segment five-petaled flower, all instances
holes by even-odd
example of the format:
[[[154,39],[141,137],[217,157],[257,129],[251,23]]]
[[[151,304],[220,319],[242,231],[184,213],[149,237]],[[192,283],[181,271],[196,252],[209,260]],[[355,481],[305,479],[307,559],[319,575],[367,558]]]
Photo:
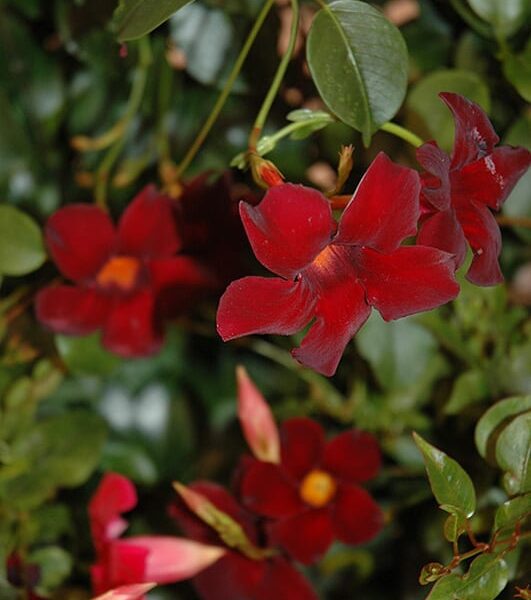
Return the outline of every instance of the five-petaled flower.
[[[474,254],[467,278],[477,285],[494,285],[504,280],[497,260],[501,250],[501,235],[494,217],[489,209],[498,210],[531,163],[531,154],[527,149],[507,146],[495,147],[499,140],[486,114],[478,105],[459,95],[446,92],[439,95],[452,111],[455,122],[455,141],[451,157],[442,151],[433,140],[420,147],[417,152],[418,161],[427,171],[422,177],[421,203],[423,212],[417,243],[436,247],[455,255],[457,268],[463,263],[466,253],[467,240]]]
[[[99,329],[103,331],[102,341],[104,346],[117,354],[127,357],[148,355],[158,350],[163,340],[161,320],[157,308],[158,297],[175,288],[183,298],[194,297],[198,291],[211,286],[210,277],[192,257],[175,255],[182,243],[176,227],[170,199],[159,194],[154,186],[148,186],[134,198],[123,214],[116,229],[108,214],[98,207],[81,204],[73,204],[60,209],[51,216],[46,224],[45,237],[51,255],[63,275],[76,285],[53,285],[39,292],[36,301],[37,318],[54,331],[74,335],[84,335]]]
[[[93,587],[96,594],[102,594],[115,588],[148,582],[161,584],[177,582],[189,578],[219,560],[225,554],[223,549],[172,536],[134,536],[130,538],[119,538],[129,524],[120,516],[122,512],[128,511],[135,507],[137,500],[136,490],[128,479],[116,473],[108,473],[102,480],[90,502],[88,507],[92,536],[97,556],[97,560],[91,569]]]
[[[257,207],[240,203],[240,213],[253,250],[259,261],[280,278],[246,277],[232,283],[221,298],[217,319],[218,330],[224,341],[253,333],[294,334],[314,320],[300,347],[293,351],[294,358],[326,375],[334,374],[346,345],[369,316],[372,307],[376,307],[387,321],[439,306],[454,298],[459,289],[454,277],[454,261],[450,254],[425,246],[399,247],[405,238],[415,235],[419,213],[419,178],[416,171],[394,164],[382,152],[370,166],[338,223],[334,221],[328,200],[316,190],[291,184],[278,185],[271,188]]]

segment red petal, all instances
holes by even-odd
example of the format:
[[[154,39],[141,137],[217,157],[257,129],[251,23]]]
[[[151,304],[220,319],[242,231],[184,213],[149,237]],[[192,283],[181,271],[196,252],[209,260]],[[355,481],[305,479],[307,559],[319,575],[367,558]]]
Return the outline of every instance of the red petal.
[[[418,245],[434,247],[454,255],[455,265],[456,270],[463,263],[466,253],[467,246],[463,230],[455,215],[455,211],[452,207],[447,210],[435,213],[424,220],[420,228],[417,240]]]
[[[147,259],[171,257],[178,250],[181,244],[176,228],[175,220],[173,216],[171,200],[158,192],[155,186],[149,185],[142,190],[131,202],[121,217],[118,228],[119,251],[124,254],[129,254]]]
[[[454,276],[455,264],[452,256],[439,250],[423,246],[401,247],[390,254],[382,254],[367,248],[361,248],[359,262],[360,278],[366,290],[368,302],[379,310],[385,320],[390,320],[435,308],[455,298],[460,290]]]
[[[303,505],[298,493],[298,489],[294,481],[288,477],[280,466],[260,461],[254,461],[245,470],[241,478],[240,487],[241,501],[250,510],[261,515],[276,518],[291,515],[302,509]]]
[[[419,177],[416,171],[394,163],[381,151],[369,167],[344,212],[338,227],[338,234],[333,243],[368,246],[383,251],[393,251],[407,237],[415,235],[419,213],[419,198],[420,186]]]
[[[284,559],[279,557],[275,557],[267,562],[265,572],[261,582],[257,588],[252,600],[269,600],[273,599],[278,600],[318,600],[308,581],[290,564]]]
[[[102,326],[110,310],[110,300],[94,291],[79,287],[60,285],[45,288],[39,292],[36,298],[36,313],[38,320],[55,332],[72,335],[83,335],[93,332]]]
[[[137,546],[121,540],[113,541],[109,546],[106,564],[108,579],[112,587],[128,584],[141,583],[151,581],[146,578],[146,567],[149,550],[141,546]]]
[[[309,264],[329,242],[335,228],[335,223],[332,217],[330,205],[326,198],[316,190],[291,184],[283,184],[271,188],[257,207],[244,203],[240,203],[240,214],[250,242],[256,257],[265,267],[279,275],[291,278]]]
[[[358,544],[371,540],[383,527],[383,513],[367,491],[354,485],[341,485],[333,504],[332,515],[333,530],[338,539],[349,544]]]
[[[161,333],[156,329],[154,309],[154,298],[151,291],[141,291],[135,295],[117,300],[113,309],[104,325],[102,342],[105,348],[123,357],[137,357],[150,355],[160,349],[163,341]]]
[[[422,186],[421,190],[421,194],[428,203],[439,210],[446,210],[450,205],[450,183],[449,179],[450,159],[447,154],[440,149],[433,140],[422,145],[416,152],[417,160],[428,173],[422,174],[421,179]]]
[[[499,139],[483,109],[477,104],[458,94],[445,92],[438,95],[445,102],[452,112],[455,120],[455,139],[451,162],[452,169],[456,169],[479,158],[491,153],[494,147],[498,143]]]
[[[280,432],[281,442],[281,464],[283,468],[295,478],[299,480],[303,478],[309,471],[320,463],[323,454],[324,446],[324,433],[322,427],[316,422],[308,418],[301,417],[287,420],[282,424]]]
[[[296,282],[286,281],[278,278],[246,277],[230,284],[220,300],[217,315],[217,330],[224,341],[254,333],[272,333],[284,335],[290,335],[300,330],[310,321],[314,302],[309,288],[301,281]]]
[[[63,275],[74,281],[81,281],[93,278],[97,273],[112,251],[115,243],[115,236],[114,227],[108,215],[101,209],[94,206],[79,204],[73,204],[56,211],[48,220],[45,229],[46,242],[51,255]]]
[[[334,538],[329,508],[317,509],[311,509],[281,520],[272,524],[269,530],[272,543],[277,544],[283,548],[290,556],[304,564],[310,564],[320,559],[328,549]]]
[[[362,482],[375,477],[381,466],[381,455],[377,441],[371,434],[355,430],[350,430],[336,436],[325,445],[324,459],[323,464],[324,469],[343,479],[353,482]]]
[[[520,178],[527,170],[531,162],[531,153],[524,148],[514,148],[507,146],[503,146],[496,149],[489,155],[467,165],[458,171],[452,174],[452,192],[463,198],[463,202],[473,201],[485,204],[498,211]],[[458,199],[457,204],[461,204]]]
[[[370,313],[370,307],[367,303],[364,289],[357,281],[353,272],[351,273],[345,268],[338,268],[333,280],[323,285],[320,291],[320,297],[314,311],[317,319],[304,338],[299,348],[292,351],[292,355],[301,363],[327,376],[334,374],[346,346],[368,317]]]
[[[504,280],[499,266],[498,259],[502,247],[501,233],[494,217],[486,206],[471,202],[466,208],[457,209],[457,216],[464,230],[464,234],[474,253],[471,266],[466,276],[468,280],[477,285],[486,286],[495,285]]]

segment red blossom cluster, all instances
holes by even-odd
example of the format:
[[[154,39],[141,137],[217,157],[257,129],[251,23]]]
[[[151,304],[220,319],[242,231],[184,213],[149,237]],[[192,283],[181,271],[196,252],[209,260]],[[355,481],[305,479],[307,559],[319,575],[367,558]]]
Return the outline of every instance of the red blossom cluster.
[[[243,432],[254,457],[245,456],[237,470],[235,497],[218,485],[208,482],[197,482],[189,486],[175,485],[181,498],[169,510],[189,539],[164,536],[139,536],[120,538],[127,524],[121,517],[122,512],[132,509],[136,503],[136,494],[131,482],[118,474],[106,474],[88,507],[97,559],[92,569],[93,586],[96,593],[145,582],[166,583],[193,577],[194,586],[203,600],[291,600],[317,600],[310,584],[296,567],[295,561],[310,565],[320,559],[335,538],[350,545],[368,541],[378,534],[383,524],[382,511],[360,483],[376,476],[380,466],[380,453],[375,439],[367,433],[351,430],[325,441],[321,425],[309,419],[290,419],[278,430],[268,405],[244,370],[240,368],[238,374],[239,416]]]

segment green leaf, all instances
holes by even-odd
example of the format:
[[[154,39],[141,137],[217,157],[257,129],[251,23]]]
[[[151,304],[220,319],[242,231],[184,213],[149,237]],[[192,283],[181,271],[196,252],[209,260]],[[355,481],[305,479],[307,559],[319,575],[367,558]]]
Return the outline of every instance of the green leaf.
[[[526,16],[529,12],[529,5],[528,0],[468,0],[470,5],[479,16],[492,25],[495,30],[503,37],[509,36],[517,30],[523,23]]]
[[[407,100],[407,107],[412,114],[410,118],[420,120],[419,124],[415,123],[413,129],[418,130],[419,126],[424,128],[426,138],[430,137],[435,139],[443,149],[448,151],[452,148],[454,136],[454,122],[450,110],[438,96],[440,92],[447,91],[461,94],[474,101],[488,112],[490,108],[490,96],[488,87],[477,74],[465,70],[449,69],[434,72],[424,78],[412,88]]]
[[[506,528],[513,528],[518,521],[521,521],[531,514],[531,493],[524,494],[526,495],[516,497],[505,502],[497,509],[495,517],[494,529],[498,530]]]
[[[57,546],[51,546],[40,548],[30,553],[27,562],[38,566],[40,570],[39,575],[38,590],[42,593],[55,589],[60,586],[69,575],[73,566],[72,556],[68,552]]]
[[[423,456],[432,491],[439,504],[440,508],[452,514],[462,515],[467,519],[474,514],[476,506],[476,497],[473,484],[469,476],[457,462],[427,442],[419,434],[413,433],[414,439]]]
[[[177,11],[194,0],[121,0],[115,12],[113,21],[118,40],[122,42],[139,38],[150,32],[164,22]]]
[[[457,541],[461,534],[466,531],[466,519],[462,515],[454,514],[450,514],[447,518],[444,525],[444,535],[447,540],[451,542]]]
[[[497,430],[504,422],[509,423],[510,419],[522,413],[531,410],[531,395],[508,398],[500,401],[488,409],[483,415],[478,422],[475,431],[475,441],[478,451],[483,458],[487,458],[491,436],[493,437]]]
[[[489,397],[490,393],[490,389],[486,375],[482,370],[474,369],[463,373],[459,375],[454,384],[450,398],[444,410],[446,414],[451,415],[458,414],[465,408]]]
[[[0,273],[7,275],[21,276],[31,272],[40,267],[46,258],[40,229],[33,219],[15,207],[8,205],[0,205]]]
[[[61,357],[71,372],[77,374],[106,376],[113,372],[121,362],[119,358],[104,349],[101,345],[99,334],[93,334],[88,336],[76,337],[57,335],[55,338],[58,351]]]
[[[504,486],[509,495],[521,494],[531,491],[531,410],[515,418],[500,434],[496,444],[496,459],[500,467],[506,472],[504,476]]]
[[[464,575],[450,574],[438,580],[425,600],[494,600],[507,584],[508,578],[508,567],[504,560],[491,554],[483,554],[475,559],[471,564],[469,571]]]
[[[506,78],[511,82],[518,92],[526,101],[531,102],[531,40],[529,40],[524,51],[520,55],[508,54],[503,63],[503,71]]]
[[[366,3],[353,0],[338,0],[322,8],[315,17],[307,40],[307,59],[312,76],[320,94],[326,104],[341,120],[362,133],[365,146],[369,145],[371,137],[378,128],[393,117],[401,106],[406,93],[408,65],[407,48],[399,30],[385,18],[381,12]]]

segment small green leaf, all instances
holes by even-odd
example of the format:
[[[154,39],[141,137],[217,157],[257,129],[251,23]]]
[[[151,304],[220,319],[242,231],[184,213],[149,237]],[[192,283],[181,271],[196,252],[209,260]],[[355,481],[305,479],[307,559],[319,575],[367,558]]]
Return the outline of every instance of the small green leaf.
[[[496,511],[494,527],[496,531],[505,528],[513,528],[517,522],[522,520],[531,515],[531,493],[524,494],[526,495],[516,497],[505,502]]]
[[[504,484],[506,490],[509,495],[521,494],[531,491],[531,410],[516,417],[500,434],[496,444],[496,459],[500,467],[505,471]]]
[[[399,30],[385,18],[381,12],[366,3],[353,0],[336,0],[320,10],[314,19],[307,41],[307,58],[311,73],[318,90],[325,103],[341,120],[362,133],[364,144],[368,145],[372,136],[379,127],[393,117],[401,106],[406,93],[408,62],[406,45]]]
[[[464,575],[451,574],[443,577],[436,582],[426,600],[494,600],[507,584],[508,578],[508,567],[504,560],[491,554],[483,554],[475,559],[471,564],[469,571]]]
[[[444,526],[444,535],[447,540],[451,542],[457,541],[461,534],[466,531],[466,519],[460,514],[450,514],[446,520]]]
[[[468,518],[474,514],[476,506],[476,497],[473,484],[469,476],[459,464],[447,455],[430,444],[417,434],[413,433],[414,439],[423,456],[431,488],[441,508],[447,512]]]
[[[441,563],[433,562],[427,564],[423,567],[419,576],[419,583],[422,585],[426,585],[435,582],[443,576],[445,568]]]
[[[0,273],[7,275],[20,276],[31,272],[40,267],[46,258],[40,229],[33,219],[15,207],[8,205],[0,205]]]
[[[528,0],[468,0],[470,5],[479,16],[492,25],[499,35],[506,37],[514,33],[523,23],[527,14],[529,13],[529,5]]]
[[[464,408],[488,398],[490,394],[490,388],[485,373],[478,369],[465,372],[459,375],[454,384],[450,398],[444,410],[446,414],[451,415],[460,413]]]
[[[518,92],[526,101],[531,102],[531,39],[522,53],[517,55],[509,54],[503,62],[503,69],[505,77],[511,82]]]
[[[504,422],[509,423],[511,418],[527,411],[531,410],[531,395],[508,398],[500,401],[488,409],[483,415],[478,422],[475,431],[475,441],[478,451],[483,458],[486,458],[489,450],[489,441],[491,437]]]
[[[119,358],[104,349],[101,345],[99,334],[93,334],[88,336],[76,337],[57,335],[55,338],[58,351],[61,357],[71,372],[84,375],[97,375],[102,376],[109,375],[121,362]]]
[[[168,19],[173,14],[194,0],[121,0],[114,14],[114,26],[119,41],[123,42],[139,38],[150,32]]]
[[[69,575],[72,569],[73,563],[72,556],[63,549],[57,546],[51,546],[40,548],[30,553],[27,560],[28,564],[33,564],[39,566],[39,575],[38,590],[42,593],[55,589],[60,586]]]

